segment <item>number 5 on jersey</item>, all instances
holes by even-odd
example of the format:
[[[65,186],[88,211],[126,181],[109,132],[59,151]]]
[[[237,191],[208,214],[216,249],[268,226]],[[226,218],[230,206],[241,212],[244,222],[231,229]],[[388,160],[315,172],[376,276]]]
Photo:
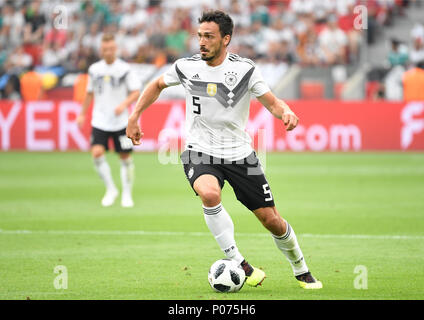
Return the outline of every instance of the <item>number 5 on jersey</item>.
[[[198,114],[200,115],[201,113],[201,104],[199,103],[200,97],[196,96],[191,97],[193,98],[192,102],[193,106],[193,113]]]

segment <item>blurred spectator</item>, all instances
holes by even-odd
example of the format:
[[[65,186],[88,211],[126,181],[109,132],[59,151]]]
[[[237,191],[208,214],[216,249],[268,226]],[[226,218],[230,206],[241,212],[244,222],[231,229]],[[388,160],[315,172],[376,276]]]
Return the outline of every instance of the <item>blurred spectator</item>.
[[[40,0],[34,0],[27,8],[25,14],[25,21],[26,23],[24,33],[24,42],[35,43],[39,43],[42,39],[44,34],[44,28],[46,23],[46,19],[44,15],[40,10],[41,2]]]
[[[147,44],[147,38],[144,33],[139,32],[138,29],[134,28],[129,30],[125,36],[123,36],[121,48],[120,46],[120,55],[123,59],[131,61],[135,56],[140,46]]]
[[[411,31],[411,37],[412,39],[416,39],[418,38],[424,41],[424,25],[418,23],[416,24],[415,24]]]
[[[267,6],[266,5],[266,1],[264,0],[253,0],[251,3],[251,22],[260,21],[262,25],[267,26],[270,24],[270,19],[269,10]]]
[[[1,22],[0,41],[3,43],[7,43],[13,46],[20,45],[22,42],[22,34],[25,23],[24,17],[22,13],[19,9],[15,10],[13,6],[7,3],[2,9],[1,13],[2,17],[1,16],[2,24]]]
[[[409,54],[409,61],[414,65],[418,64],[420,61],[424,61],[424,37],[417,36],[413,38],[413,42],[412,47]]]
[[[359,57],[359,49],[361,41],[362,31],[354,28],[355,20],[358,16],[354,13],[354,9],[356,2],[355,0],[339,0],[336,7],[338,16],[339,16],[338,21],[339,28],[347,35],[348,41],[348,57],[349,61],[357,61]]]
[[[84,65],[90,65],[95,62],[98,58],[97,55],[92,47],[85,47],[81,45],[80,45],[77,51],[71,53],[70,57],[68,58],[72,61],[72,65],[77,66],[75,69],[80,68]]]
[[[8,59],[9,54],[9,50],[10,49],[6,48],[5,43],[1,42],[0,43],[0,75],[4,69],[4,66]]]
[[[424,101],[424,60],[420,62],[413,68],[404,73],[403,78],[403,82],[404,92],[403,96],[405,101],[409,102],[412,101]]]
[[[49,43],[51,44],[46,43],[44,47],[42,58],[42,62],[43,66],[50,67],[59,66],[65,63],[66,60],[68,55],[66,49],[62,48],[61,47],[59,43]]]
[[[371,0],[367,2],[367,8],[368,14],[367,19],[368,23],[367,36],[367,43],[370,44],[374,44],[376,40],[378,30],[379,22],[378,16],[379,14],[379,8],[378,1],[376,0]]]
[[[322,56],[319,45],[318,36],[313,28],[307,28],[297,35],[299,40],[298,43],[297,50],[296,50],[298,58],[299,63],[304,66],[315,66],[319,65],[321,61],[320,56]]]
[[[255,21],[251,28],[255,31],[255,37],[251,39],[250,45],[255,49],[257,55],[252,58],[260,58],[266,62],[270,62],[277,63],[281,62],[292,63],[294,60],[295,39],[294,34],[291,29],[286,27],[281,20],[273,18],[272,22],[269,27],[262,26],[260,20]]]
[[[285,40],[280,41],[282,42],[271,42],[269,48],[269,58],[271,63],[276,63],[274,64],[282,63],[286,63],[290,65],[296,61],[296,58],[290,47],[290,43]]]
[[[401,101],[403,98],[403,86],[402,82],[403,76],[405,72],[405,67],[399,64],[391,68],[387,74],[384,80],[384,88],[385,90],[384,95],[386,100],[395,101]]]
[[[68,29],[68,34],[72,33],[75,37],[78,40],[82,38],[88,28],[87,27],[84,23],[82,19],[80,19],[80,17],[79,12],[74,12],[68,16],[68,26],[67,31]]]
[[[289,10],[291,11],[298,15],[309,15],[313,13],[314,7],[314,2],[309,0],[292,0],[290,1]]]
[[[102,23],[103,17],[101,12],[96,10],[94,6],[91,1],[87,1],[82,5],[81,10],[82,10],[81,19],[87,29],[90,29],[92,24],[94,24],[101,25]]]
[[[286,43],[289,47],[293,54],[296,44],[296,38],[295,34],[290,26],[285,24],[282,19],[275,18],[272,23],[272,28],[275,32],[277,36],[277,41],[286,42]]]
[[[20,80],[20,84],[22,99],[26,101],[35,101],[40,100],[43,96],[43,89],[42,80],[39,74],[34,71],[34,65],[31,65],[28,71],[24,74],[22,76]]]
[[[122,8],[121,3],[117,0],[113,1],[110,1],[108,6],[104,6],[104,4],[100,5],[105,9],[104,22],[106,25],[113,24],[119,25],[122,18]]]
[[[154,20],[152,24],[150,29],[149,27],[146,31],[146,35],[148,38],[148,43],[152,45],[152,46],[156,48],[161,49],[165,48],[165,40],[166,30],[164,26],[161,22],[160,20]],[[197,35],[197,29],[194,35],[198,36]]]
[[[140,30],[148,22],[148,18],[149,18],[147,13],[146,10],[139,9],[138,6],[137,2],[132,2],[129,8],[129,10],[122,15],[122,19],[120,21],[120,28],[124,29],[125,30],[131,30],[135,28]]]
[[[97,51],[100,46],[101,39],[100,26],[98,23],[92,23],[89,29],[89,33],[83,36],[82,41],[83,46],[88,48],[92,48]]]
[[[338,26],[337,16],[332,15],[328,17],[327,26],[319,35],[318,39],[320,47],[322,51],[323,57],[324,62],[329,65],[340,64],[345,64],[347,61],[347,37],[345,33]]]
[[[25,69],[29,67],[30,67],[33,62],[33,60],[32,56],[26,53],[23,46],[18,46],[15,50],[10,56],[9,60],[11,64],[15,67],[19,69]]]
[[[232,14],[231,16],[233,20],[235,28],[236,27],[247,27],[249,26],[251,21],[250,20],[249,14],[250,10],[249,11],[249,6],[245,4],[244,6],[240,3],[243,1],[232,0],[231,2],[231,6],[229,9]]]
[[[165,44],[169,58],[169,60],[174,60],[179,58],[187,51],[189,42],[189,33],[185,30],[180,28],[179,22],[175,17],[174,20],[171,24],[165,36]]]
[[[391,67],[394,67],[399,65],[402,66],[406,66],[406,65],[408,61],[408,51],[406,46],[402,44],[401,44],[399,40],[393,38],[392,40],[391,38],[391,49],[388,55],[388,59]]]
[[[254,59],[264,58],[267,54],[268,50],[268,42],[270,34],[267,32],[267,28],[263,27],[261,20],[253,20],[250,30],[250,34],[248,37],[248,43],[254,48],[255,54]]]
[[[16,101],[21,99],[19,87],[19,79],[15,76],[10,76],[3,90],[0,91],[0,99],[4,99],[9,100]]]

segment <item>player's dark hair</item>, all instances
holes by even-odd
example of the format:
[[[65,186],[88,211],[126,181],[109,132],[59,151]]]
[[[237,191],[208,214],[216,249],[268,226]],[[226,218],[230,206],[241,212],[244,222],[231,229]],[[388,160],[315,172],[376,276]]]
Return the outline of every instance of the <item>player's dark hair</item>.
[[[229,34],[231,38],[232,36],[234,25],[232,20],[230,16],[222,11],[218,10],[210,10],[212,11],[207,11],[203,12],[201,17],[198,20],[199,24],[200,24],[204,22],[214,22],[218,24],[221,36],[224,37]]]

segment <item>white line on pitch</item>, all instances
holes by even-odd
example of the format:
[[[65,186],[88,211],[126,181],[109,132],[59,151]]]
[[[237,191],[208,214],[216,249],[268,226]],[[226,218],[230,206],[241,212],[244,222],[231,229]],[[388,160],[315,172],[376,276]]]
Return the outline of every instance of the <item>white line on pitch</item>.
[[[109,230],[4,230],[0,229],[0,234],[25,235],[37,234],[54,235],[104,235],[113,236],[117,235],[130,236],[132,235],[137,236],[206,236],[210,237],[212,235],[208,232],[184,232],[162,231],[147,231],[139,230],[131,231]],[[382,240],[386,239],[391,240],[424,240],[424,235],[376,235],[354,234],[299,234],[300,237],[309,238],[349,239],[373,239]],[[266,233],[236,233],[236,236],[259,237],[269,237],[270,235]]]

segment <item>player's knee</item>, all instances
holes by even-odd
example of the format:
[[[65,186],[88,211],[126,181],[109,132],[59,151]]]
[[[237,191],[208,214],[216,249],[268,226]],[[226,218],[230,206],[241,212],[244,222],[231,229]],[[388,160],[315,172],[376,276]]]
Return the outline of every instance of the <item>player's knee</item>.
[[[122,160],[126,160],[130,158],[131,154],[128,152],[121,152],[119,155],[120,159]]]
[[[93,147],[91,151],[92,157],[95,158],[99,158],[103,156],[105,152],[105,150],[103,148],[99,147]]]
[[[212,207],[218,205],[221,201],[221,194],[220,189],[212,187],[208,187],[198,191],[198,193],[202,201],[205,206]]]

